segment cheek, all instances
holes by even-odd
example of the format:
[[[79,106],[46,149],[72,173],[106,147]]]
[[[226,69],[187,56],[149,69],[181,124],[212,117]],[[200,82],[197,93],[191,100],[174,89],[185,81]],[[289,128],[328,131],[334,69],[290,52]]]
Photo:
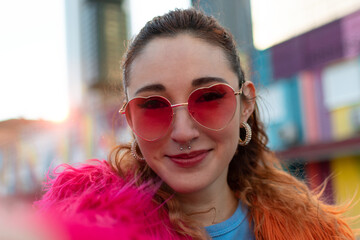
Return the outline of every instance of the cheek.
[[[221,133],[221,141],[224,143],[222,144],[226,144],[226,149],[234,154],[237,148],[239,140],[240,134],[240,114],[237,112],[233,119],[230,123],[223,131],[224,131],[222,135]]]
[[[240,135],[239,122],[238,118],[235,120],[231,121],[229,125],[224,129],[220,131],[216,132],[208,132],[208,136],[212,139],[213,142],[215,142],[219,149],[219,153],[223,154],[232,158],[236,151]]]
[[[163,155],[163,151],[164,153],[163,149],[164,149],[166,144],[165,144],[164,140],[156,141],[149,142],[137,137],[136,140],[137,141],[142,154],[145,158],[147,161],[152,159],[156,159]]]
[[[144,155],[142,156],[146,156],[150,154],[151,154],[152,151],[150,151],[158,148],[152,148],[153,142],[145,141],[139,138],[137,138],[136,141],[137,141],[142,154]]]
[[[156,164],[159,154],[159,149],[161,149],[160,147],[156,146],[154,146],[154,142],[150,142],[137,138],[137,140],[141,153],[141,154],[145,159],[147,165],[156,172]]]
[[[238,142],[238,140],[240,136],[240,129],[241,115],[240,106],[239,108],[240,103],[238,101],[238,107],[235,113],[233,118],[229,124],[224,130],[227,132],[223,135],[226,135],[228,138],[228,142],[231,138],[232,141]]]
[[[229,145],[233,147],[233,146],[237,146],[238,144],[240,134],[240,130],[238,125],[236,124],[234,124],[234,126],[227,128],[225,133],[223,135],[222,140],[224,143]]]

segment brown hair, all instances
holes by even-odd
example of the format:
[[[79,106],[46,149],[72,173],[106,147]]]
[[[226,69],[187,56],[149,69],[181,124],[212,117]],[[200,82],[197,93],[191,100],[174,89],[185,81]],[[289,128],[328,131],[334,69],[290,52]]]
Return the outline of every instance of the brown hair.
[[[335,236],[346,237],[351,231],[342,221],[335,227],[336,212],[330,213],[333,209],[324,204],[310,192],[306,185],[282,170],[279,162],[266,146],[268,139],[263,126],[259,119],[257,104],[248,122],[252,130],[252,139],[247,146],[238,146],[236,153],[231,161],[228,174],[228,183],[230,187],[249,210],[249,220],[253,225],[255,237],[261,239],[269,237],[264,230],[269,229],[266,215],[260,212],[271,209],[276,212],[274,216],[283,217],[287,223],[282,223],[286,229],[297,229],[299,233],[296,239],[313,239],[329,239]],[[241,67],[236,45],[231,33],[220,25],[214,18],[194,9],[186,10],[175,10],[149,21],[131,43],[124,58],[123,66],[123,80],[125,92],[130,80],[131,72],[131,65],[136,57],[140,55],[145,46],[153,39],[160,37],[174,37],[181,33],[185,33],[222,48],[233,71],[237,74],[240,88],[245,80],[244,72]],[[119,145],[112,153],[112,164],[119,173],[124,174],[125,170],[139,176],[140,182],[158,179],[157,175],[145,164],[134,161],[130,154],[130,145]],[[206,236],[204,230],[194,225],[188,217],[179,210],[179,206],[175,199],[169,199],[165,204],[171,220],[179,234],[197,239],[202,239]],[[335,229],[332,233],[319,235],[312,232],[316,230],[305,229],[315,220],[319,222],[322,227]],[[155,196],[155,200],[162,203],[172,195],[172,190],[164,183]],[[240,129],[240,136],[244,139],[244,132]],[[241,97],[246,100],[246,96]],[[315,238],[319,236],[323,238]]]

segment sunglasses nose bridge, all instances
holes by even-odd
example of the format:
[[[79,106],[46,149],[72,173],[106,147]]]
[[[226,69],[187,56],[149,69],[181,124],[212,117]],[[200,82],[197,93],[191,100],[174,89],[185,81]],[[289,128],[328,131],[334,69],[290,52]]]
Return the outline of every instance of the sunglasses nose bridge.
[[[179,104],[175,104],[171,105],[171,107],[173,110],[173,115],[175,115],[175,110],[174,112],[175,108],[182,107],[186,107],[184,106],[188,107],[188,103],[177,103]]]
[[[173,110],[173,115],[175,115],[176,114],[174,110],[176,110],[174,109],[180,107],[184,107],[188,108],[188,103],[178,103],[180,104],[175,104],[171,105],[171,106]]]
[[[178,107],[187,106],[188,106],[188,103],[180,103],[178,104],[174,104],[170,106],[173,108],[173,109]]]

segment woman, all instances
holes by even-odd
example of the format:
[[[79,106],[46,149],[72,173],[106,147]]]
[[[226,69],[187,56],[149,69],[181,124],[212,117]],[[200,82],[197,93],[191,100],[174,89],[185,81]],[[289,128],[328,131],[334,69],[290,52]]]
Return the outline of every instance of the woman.
[[[167,238],[226,239],[354,239],[352,231],[343,220],[336,208],[325,204],[310,192],[306,185],[282,170],[278,161],[266,147],[267,137],[259,119],[254,85],[244,77],[233,36],[219,24],[215,19],[193,9],[172,11],[147,23],[130,45],[123,63],[123,77],[126,100],[120,112],[126,116],[129,125],[134,133],[134,140],[131,145],[119,145],[111,156],[112,171],[105,163],[94,166],[84,166],[78,169],[69,167],[50,183],[49,190],[38,205],[69,211],[70,205],[78,200],[72,197],[74,193],[82,199],[83,193],[94,185],[101,188],[100,195],[105,190],[101,185],[114,186],[117,180],[106,182],[107,175],[117,173],[116,177],[143,189],[155,189],[151,197],[159,208],[159,218],[165,222]],[[159,226],[155,236],[164,234]],[[73,209],[70,214],[76,215],[79,208]],[[82,183],[74,188],[71,183]],[[94,173],[95,180],[88,176]]]

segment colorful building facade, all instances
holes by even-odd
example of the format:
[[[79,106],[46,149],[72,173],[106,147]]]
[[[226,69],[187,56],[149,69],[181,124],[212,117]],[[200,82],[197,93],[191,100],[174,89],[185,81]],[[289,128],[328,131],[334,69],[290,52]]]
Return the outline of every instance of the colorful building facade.
[[[315,189],[326,181],[324,200],[330,203],[345,203],[350,200],[354,203],[360,199],[360,128],[360,10],[347,16],[296,37],[265,50],[255,52],[253,56],[253,80],[260,84],[259,101],[269,136],[269,146],[276,151],[281,159],[289,165],[289,170],[299,177],[307,181],[310,187]],[[353,215],[360,215],[360,204],[354,204],[348,214]],[[360,227],[358,222],[355,227]]]

